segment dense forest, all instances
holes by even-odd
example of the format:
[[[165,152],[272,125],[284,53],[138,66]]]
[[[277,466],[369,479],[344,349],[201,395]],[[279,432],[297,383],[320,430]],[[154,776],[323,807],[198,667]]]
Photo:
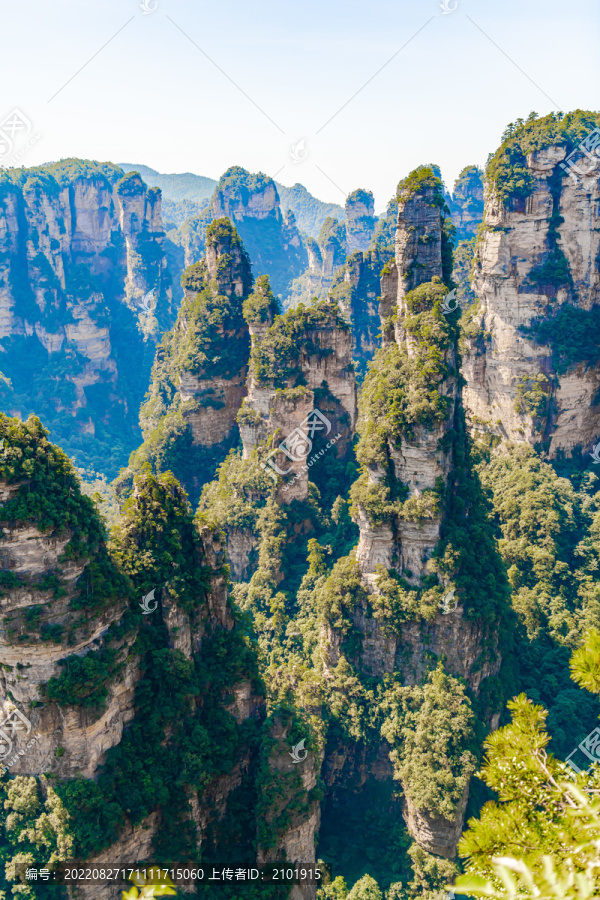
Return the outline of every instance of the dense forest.
[[[232,166],[217,182],[188,175],[159,177],[172,198],[163,205],[153,169],[76,160],[5,172],[0,178],[2,328],[0,389],[0,705],[0,898],[68,896],[65,886],[24,876],[31,867],[152,865],[233,872],[216,884],[161,879],[153,892],[139,880],[127,900],[172,894],[303,900],[440,900],[449,896],[591,898],[600,892],[599,724],[600,708],[600,433],[598,323],[600,304],[600,181],[595,169],[575,178],[566,160],[582,155],[600,114],[579,110],[511,122],[485,168],[467,164],[449,194],[437,165],[426,163],[403,176],[383,215],[375,217],[372,192],[360,187],[340,207],[320,203],[299,184],[282,192],[271,177]],[[309,869],[318,876],[249,884],[235,870]],[[77,889],[84,898],[117,898],[124,886],[89,884]]]

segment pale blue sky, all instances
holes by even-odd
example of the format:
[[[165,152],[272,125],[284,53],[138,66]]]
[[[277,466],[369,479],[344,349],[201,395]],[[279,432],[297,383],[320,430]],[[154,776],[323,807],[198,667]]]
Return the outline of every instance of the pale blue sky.
[[[536,109],[542,115],[553,109],[600,108],[600,8],[595,0],[564,3],[557,0],[459,0],[455,10],[444,16],[437,0],[382,0],[335,2],[265,0],[198,3],[193,0],[158,0],[157,10],[144,16],[137,0],[0,0],[3,46],[0,64],[2,91],[0,119],[17,106],[42,136],[21,161],[27,166],[67,156],[147,164],[163,172],[189,171],[216,178],[231,164],[262,171],[289,185],[299,180],[320,198],[340,203],[356,187],[372,188],[380,212],[401,177],[421,162],[438,162],[449,186],[464,165],[484,161],[497,146],[505,124]],[[289,148],[304,137],[308,156],[294,165]]]

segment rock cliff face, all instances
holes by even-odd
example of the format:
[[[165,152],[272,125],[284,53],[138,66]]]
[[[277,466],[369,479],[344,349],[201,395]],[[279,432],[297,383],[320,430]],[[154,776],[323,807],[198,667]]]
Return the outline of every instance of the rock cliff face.
[[[127,584],[118,577],[114,585],[122,591],[108,605],[102,595],[102,577],[93,578],[92,571],[99,564],[104,577],[115,577],[101,542],[101,527],[93,518],[91,501],[80,496],[75,476],[63,455],[48,443],[40,427],[32,419],[24,426],[4,417],[2,427],[5,445],[0,486],[2,498],[0,552],[4,586],[1,601],[0,660],[3,668],[0,683],[0,705],[3,720],[18,710],[23,725],[15,732],[13,746],[3,747],[2,762],[15,774],[54,773],[57,777],[92,776],[107,749],[119,742],[125,724],[133,717],[134,688],[139,676],[137,661],[128,654],[135,634],[115,631],[127,605]],[[103,660],[109,652],[116,677],[111,682],[100,714],[77,705],[65,707],[49,701],[48,684],[63,673],[65,656],[82,660],[89,654]],[[32,498],[46,492],[50,510],[57,503],[63,507],[60,513],[56,506],[50,516],[24,517],[23,495],[27,490]],[[30,476],[23,478],[15,477],[24,463]],[[22,756],[18,755],[31,739],[35,743]],[[62,469],[63,483],[56,475]]]
[[[406,294],[421,284],[431,281],[433,277],[442,277],[442,214],[443,202],[436,184],[430,179],[422,179],[420,183],[414,184],[408,179],[408,183],[398,189],[398,215],[395,246],[395,262],[398,273],[397,307],[401,318],[405,315],[402,303]]]
[[[456,235],[458,241],[471,239],[475,237],[479,225],[483,219],[484,204],[483,189],[483,172],[478,166],[467,166],[462,171],[455,182],[452,197],[448,203],[454,224],[457,230]]]
[[[296,305],[300,302],[309,302],[314,296],[324,300],[333,285],[334,287],[344,275],[340,271],[348,256],[368,250],[374,239],[377,220],[374,216],[374,204],[372,192],[359,189],[348,195],[345,206],[345,222],[330,215],[324,220],[316,239],[310,237],[305,241],[308,255],[308,270],[294,284],[290,305]]]
[[[239,417],[245,459],[250,458],[256,450],[267,452],[268,443],[274,446],[268,462],[274,478],[284,477],[278,495],[283,502],[307,498],[309,469],[313,462],[313,448],[320,451],[326,443],[335,439],[335,454],[342,457],[351,443],[356,416],[356,395],[350,329],[339,314],[337,304],[325,301],[312,307],[290,310],[266,328],[251,325],[253,346],[247,395]]]
[[[366,251],[369,247],[374,234],[376,219],[374,215],[374,201],[373,194],[369,191],[360,189],[353,192],[347,197],[345,206],[346,220],[347,249],[348,255],[357,251]]]
[[[359,379],[364,378],[368,364],[380,343],[380,333],[381,323],[379,313],[379,306],[381,289],[380,276],[383,263],[380,253],[376,250],[354,252],[348,257],[344,266],[334,277],[329,297],[338,302],[342,314],[352,327],[353,350],[352,354]]]
[[[63,446],[76,454],[78,445],[87,448],[79,460],[87,465],[96,457],[101,471],[115,471],[136,437],[135,408],[146,390],[151,355],[161,331],[172,322],[171,281],[164,249],[160,191],[147,188],[138,174],[125,175],[117,166],[77,160],[68,160],[36,169],[16,169],[2,175],[0,203],[0,316],[1,366],[5,377],[0,398],[5,410],[22,416],[33,408],[44,417]]]
[[[207,229],[214,218],[211,205],[197,214],[188,218],[178,229],[169,233],[170,239],[183,250],[184,258],[182,269],[200,261],[204,254]]]
[[[120,474],[118,485],[130,487],[132,475],[148,460],[158,472],[172,468],[193,498],[197,498],[203,484],[211,478],[217,465],[237,439],[236,417],[246,390],[246,376],[250,346],[248,327],[242,313],[244,301],[250,294],[252,283],[250,261],[236,230],[227,218],[213,221],[207,231],[205,259],[189,268],[182,279],[185,294],[174,328],[165,335],[157,352],[148,399],[142,408],[140,418],[145,443],[131,456],[129,468]]]
[[[49,823],[41,846],[34,840],[36,864],[47,867],[55,829],[61,838],[57,858],[122,863],[152,859],[175,821],[177,854],[190,858],[231,853],[228,818],[233,796],[254,796],[259,734],[266,710],[254,655],[231,605],[223,539],[212,527],[193,523],[187,499],[173,476],[137,478],[130,504],[113,535],[112,556],[106,550],[102,526],[90,500],[80,494],[76,473],[62,452],[49,443],[39,422],[1,418],[3,453],[0,461],[2,620],[0,635],[0,763],[13,775],[51,784],[62,812]],[[267,858],[280,858],[284,848],[303,861],[314,861],[314,829],[318,823],[318,804],[309,802],[305,814],[296,814],[294,827],[279,834]],[[159,591],[150,620],[137,612],[137,600],[150,583]],[[82,892],[85,897],[112,898],[115,888],[95,886]],[[316,779],[308,771],[300,792],[308,796]],[[252,816],[246,840],[254,841]],[[145,737],[137,750],[138,735]]]
[[[299,760],[293,761],[288,748],[298,743],[292,738],[292,723],[274,715],[270,725],[269,733],[271,746],[267,761],[270,778],[277,777],[280,787],[276,794],[265,797],[268,805],[264,813],[264,820],[260,825],[261,833],[270,830],[286,808],[295,806],[298,811],[290,816],[290,821],[276,844],[259,840],[258,864],[265,865],[281,858],[311,865],[315,864],[315,834],[318,830],[320,821],[320,806],[318,801],[312,798],[316,787],[322,754],[299,750]],[[315,885],[295,885],[290,894],[291,900],[308,900],[315,895]]]
[[[324,638],[325,666],[331,673],[342,664],[342,653],[369,679],[399,673],[402,685],[421,685],[434,658],[442,659],[451,679],[464,678],[476,693],[484,679],[497,673],[499,664],[496,647],[482,659],[481,644],[495,645],[488,622],[472,611],[473,595],[454,599],[453,578],[466,563],[457,564],[454,572],[440,564],[455,514],[451,498],[458,489],[455,455],[456,433],[462,433],[457,364],[457,331],[455,319],[443,313],[449,282],[449,240],[441,181],[429,167],[419,167],[399,185],[395,260],[384,267],[381,282],[381,305],[385,344],[375,357],[364,384],[358,426],[360,437],[357,453],[363,473],[352,489],[354,512],[361,532],[355,562],[361,585],[347,588],[356,597],[348,611],[349,621],[359,636],[360,651],[343,651],[344,638],[330,627]],[[438,814],[422,806],[417,787],[402,774],[405,822],[414,840],[427,851],[450,859],[455,856],[469,789],[460,790],[452,814]],[[401,627],[386,626],[383,611],[396,595],[404,612]],[[409,612],[410,601],[421,605]]]
[[[308,259],[308,267],[302,275],[293,282],[291,295],[286,305],[292,307],[296,306],[301,303],[310,303],[314,297],[322,300],[326,298],[330,289],[335,271],[344,264],[347,252],[346,223],[328,215],[322,223],[317,239],[310,237],[305,240]]]
[[[405,326],[409,318],[425,310],[425,301],[407,304],[406,296],[420,285],[436,279],[441,288],[443,223],[439,179],[425,174],[418,180],[413,173],[399,188],[395,261],[387,267],[385,286],[382,283],[382,304],[388,305],[384,315],[394,317],[395,344],[404,349],[409,359],[419,358],[423,351],[420,341]],[[445,366],[450,374],[437,385],[440,395],[446,398],[448,414],[434,426],[415,424],[410,435],[404,435],[400,444],[389,448],[388,459],[392,466],[393,477],[408,488],[408,501],[423,499],[423,491],[433,491],[439,478],[446,479],[452,466],[451,449],[444,449],[444,436],[453,428],[457,392],[455,350],[450,345],[443,350]],[[364,574],[372,576],[380,564],[389,569],[394,564],[402,571],[411,572],[409,578],[418,582],[425,573],[427,562],[439,538],[441,515],[428,514],[425,521],[402,515],[392,528],[389,522],[373,524],[369,516],[360,511],[361,533],[357,558]],[[369,467],[368,478],[373,485],[381,485],[387,476],[386,467],[380,464]]]
[[[466,378],[465,405],[473,427],[492,432],[514,441],[525,441],[544,448],[550,456],[570,455],[577,446],[589,450],[600,438],[600,410],[597,399],[600,376],[596,352],[588,353],[579,340],[573,340],[574,328],[587,333],[593,342],[597,330],[600,284],[598,261],[600,250],[600,224],[597,214],[600,192],[598,170],[586,162],[582,175],[571,179],[561,169],[570,146],[560,142],[527,154],[528,196],[499,198],[495,185],[488,181],[483,232],[476,246],[474,287],[479,303],[470,316],[465,329],[464,373]]]
[[[226,171],[217,184],[212,201],[212,218],[228,217],[237,229],[250,257],[255,275],[268,275],[275,293],[285,300],[289,294],[292,280],[300,275],[308,265],[308,256],[296,225],[295,216],[290,208],[283,217],[280,208],[280,201],[275,182],[261,173],[254,175],[239,167],[232,167]]]

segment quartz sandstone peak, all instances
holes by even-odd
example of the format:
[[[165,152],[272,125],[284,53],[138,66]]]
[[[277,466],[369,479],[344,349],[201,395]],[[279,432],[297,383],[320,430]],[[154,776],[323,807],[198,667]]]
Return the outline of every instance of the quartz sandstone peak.
[[[156,471],[172,470],[194,500],[237,439],[236,417],[246,391],[246,379],[250,345],[248,326],[243,316],[244,303],[251,291],[253,282],[250,260],[236,229],[228,218],[213,220],[206,233],[206,258],[187,268],[182,277],[184,295],[174,327],[164,335],[156,355],[148,397],[140,412],[144,442],[132,456],[128,468],[122,471],[118,480],[119,489],[130,490],[133,476],[148,461]]]
[[[348,254],[358,251],[364,251],[368,249],[372,239],[375,227],[376,219],[374,215],[374,200],[372,192],[360,189],[353,192],[347,197],[345,205],[346,221],[347,250]]]
[[[381,278],[381,312],[385,343],[373,360],[364,382],[359,411],[357,456],[363,471],[351,492],[354,514],[361,532],[354,562],[350,556],[344,584],[354,603],[347,616],[359,636],[360,649],[352,663],[369,678],[397,674],[402,685],[419,686],[427,676],[433,658],[443,659],[448,679],[464,679],[476,694],[484,678],[497,674],[499,659],[495,648],[482,661],[481,646],[488,636],[485,621],[465,614],[465,604],[459,600],[451,615],[445,615],[440,606],[452,575],[434,554],[448,531],[452,492],[457,489],[454,450],[458,432],[462,435],[457,364],[457,317],[446,317],[443,304],[450,287],[448,214],[441,181],[430,166],[419,167],[399,184],[395,258],[384,265]],[[403,774],[404,815],[410,834],[426,851],[448,858],[455,857],[468,795],[468,774],[458,772],[459,793],[453,808],[442,815],[422,805],[418,786]],[[324,629],[322,651],[327,672],[342,664],[343,635],[329,623]],[[394,603],[395,592],[399,592],[397,611],[386,619],[381,610]],[[419,597],[419,606],[409,613],[410,596]],[[393,742],[392,753],[393,759],[403,750]],[[400,625],[394,615],[403,616]]]
[[[0,179],[0,236],[4,249],[0,263],[0,333],[6,357],[2,367],[7,379],[2,388],[4,408],[25,416],[33,405],[72,453],[81,446],[77,436],[89,434],[112,445],[103,435],[113,416],[124,419],[133,436],[136,415],[123,400],[132,390],[143,395],[143,379],[151,364],[144,343],[155,344],[161,328],[173,321],[171,282],[164,247],[160,190],[147,188],[137,173],[126,175],[114,165],[71,159],[37,168],[7,170]],[[140,360],[133,376],[120,357],[123,341],[120,334],[128,326],[128,351]],[[23,356],[36,361],[36,378],[22,371]],[[152,291],[153,300],[147,311],[142,305],[142,299]],[[61,378],[52,378],[52,367],[60,367]],[[47,365],[51,371],[43,383],[41,370]]]
[[[599,170],[582,156],[587,174],[570,178],[562,168],[570,146],[560,142],[526,153],[526,171],[529,187],[526,196],[500,197],[496,183],[488,176],[484,220],[476,246],[472,287],[478,300],[467,316],[463,370],[467,381],[463,399],[474,431],[488,431],[513,441],[525,441],[544,448],[550,456],[569,455],[578,447],[589,450],[600,440],[600,408],[597,403],[600,375],[597,355],[588,353],[579,335],[585,332],[592,341],[598,333],[598,311],[600,304],[600,221],[596,213],[600,200]]]
[[[287,298],[290,291],[292,281],[304,271],[308,263],[308,255],[296,223],[294,213],[289,209],[283,217],[281,212],[279,195],[274,181],[262,173],[253,174],[238,166],[233,166],[225,172],[216,186],[212,200],[212,215],[214,219],[227,217],[236,227],[252,262],[254,273],[258,275],[268,274],[276,294]]]
[[[314,427],[329,429],[328,436],[342,435],[332,452],[342,457],[349,446],[356,419],[356,392],[352,356],[352,339],[350,329],[341,316],[336,303],[323,301],[311,307],[290,310],[266,328],[264,323],[251,325],[253,346],[248,383],[248,394],[238,418],[245,458],[251,458],[254,452],[265,453],[274,435],[280,436],[274,446],[294,435],[300,436],[303,431],[309,436],[302,446],[309,453],[282,452],[274,463],[273,474],[279,469],[287,475],[278,493],[281,501],[287,503],[295,499],[306,499],[308,490],[308,467]],[[328,423],[306,423],[318,406]],[[317,390],[325,395],[319,404],[315,398]]]

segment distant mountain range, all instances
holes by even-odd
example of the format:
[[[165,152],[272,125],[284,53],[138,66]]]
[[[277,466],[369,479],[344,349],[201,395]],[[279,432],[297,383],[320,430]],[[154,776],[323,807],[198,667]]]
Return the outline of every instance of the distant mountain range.
[[[165,198],[176,202],[186,200],[200,202],[209,200],[217,183],[215,179],[197,175],[189,172],[169,174],[161,173],[145,165],[123,163],[118,165],[127,173],[133,171],[138,171],[147,185],[159,187]]]
[[[214,179],[187,172],[169,174],[161,173],[147,166],[140,164],[121,163],[120,166],[125,172],[138,171],[148,186],[159,187],[163,194],[165,221],[172,221],[179,226],[190,216],[198,213],[208,204],[218,182]],[[282,215],[290,209],[294,212],[298,228],[303,232],[313,237],[317,236],[322,225],[327,217],[332,217],[342,221],[346,218],[343,206],[322,201],[315,197],[302,185],[296,182],[291,188],[275,182],[280,199]]]

